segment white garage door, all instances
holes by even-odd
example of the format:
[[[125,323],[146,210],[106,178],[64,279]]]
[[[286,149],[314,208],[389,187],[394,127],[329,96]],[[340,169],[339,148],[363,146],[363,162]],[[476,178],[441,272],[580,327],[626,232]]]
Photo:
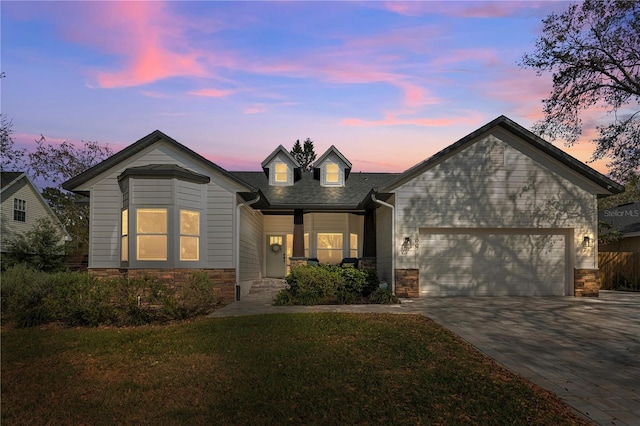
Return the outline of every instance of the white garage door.
[[[458,229],[420,229],[419,271],[420,291],[422,295],[566,295],[568,287],[567,234],[559,230]]]

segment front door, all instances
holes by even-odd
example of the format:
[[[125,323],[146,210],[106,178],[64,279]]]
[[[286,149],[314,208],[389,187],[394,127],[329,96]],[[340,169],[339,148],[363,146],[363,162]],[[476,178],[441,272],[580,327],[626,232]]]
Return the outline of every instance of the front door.
[[[286,250],[287,249],[286,242],[286,235],[282,234],[276,235],[267,235],[266,260],[266,273],[267,277],[281,278],[285,276],[286,270],[286,261],[287,257]]]

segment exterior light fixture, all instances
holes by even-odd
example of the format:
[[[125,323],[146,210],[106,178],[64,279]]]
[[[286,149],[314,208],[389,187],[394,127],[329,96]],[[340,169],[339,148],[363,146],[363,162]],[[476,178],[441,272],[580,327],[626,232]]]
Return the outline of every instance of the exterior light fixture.
[[[585,248],[589,248],[593,246],[593,240],[590,235],[585,235],[583,238],[582,246]]]

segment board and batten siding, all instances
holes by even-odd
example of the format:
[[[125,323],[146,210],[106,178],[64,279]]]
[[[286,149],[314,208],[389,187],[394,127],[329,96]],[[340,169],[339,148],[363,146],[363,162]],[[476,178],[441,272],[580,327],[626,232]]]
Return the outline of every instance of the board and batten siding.
[[[584,234],[597,239],[597,209],[596,196],[588,190],[590,183],[554,160],[507,132],[496,131],[480,136],[475,142],[445,158],[418,176],[395,189],[396,199],[396,247],[400,247],[404,237],[418,238],[421,228],[534,228],[557,229],[572,236],[573,241],[568,242],[575,257],[575,268],[597,268],[596,249],[584,249],[581,244]],[[398,255],[395,268],[416,268],[417,256],[411,251],[406,255]]]
[[[205,200],[199,202],[195,184],[179,181],[177,190],[165,192],[148,188],[150,192],[140,191],[141,185],[129,194],[131,204],[149,203],[149,205],[174,205],[178,207],[196,208],[197,204],[205,211],[201,217],[206,223],[206,235],[202,236],[201,244],[206,244],[206,268],[234,268],[234,245],[233,240],[235,196],[232,192],[230,183],[219,177],[208,168],[188,155],[161,141],[151,147],[136,154],[112,169],[88,182],[81,189],[91,190],[91,216],[89,268],[118,268],[120,264],[120,212],[123,205],[123,196],[116,177],[128,168],[144,166],[151,164],[174,164],[211,177],[211,182],[206,185]],[[173,185],[169,178],[162,185]],[[163,179],[149,179],[149,181],[160,181]],[[138,183],[145,179],[134,179]],[[176,201],[172,198],[175,192]]]
[[[18,234],[24,234],[32,229],[40,219],[47,218],[55,220],[51,215],[32,186],[28,182],[24,177],[5,190],[2,194],[0,212],[1,210],[2,236],[0,246],[2,251],[4,251],[4,246],[8,240]],[[26,201],[25,222],[18,221],[14,221],[14,198]],[[61,242],[64,242],[64,236],[61,232]]]

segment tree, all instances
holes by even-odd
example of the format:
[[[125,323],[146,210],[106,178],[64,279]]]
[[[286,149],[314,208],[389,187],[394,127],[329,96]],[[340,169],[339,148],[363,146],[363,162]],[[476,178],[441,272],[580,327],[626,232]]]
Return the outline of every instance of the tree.
[[[7,117],[6,114],[0,114],[0,154],[2,165],[2,169],[6,171],[18,171],[25,167],[24,162],[25,150],[14,147],[14,141],[12,136],[13,132],[13,121]]]
[[[49,218],[40,218],[33,228],[24,234],[18,234],[8,240],[6,246],[7,252],[6,257],[3,262],[7,267],[20,263],[26,263],[38,270],[49,272],[53,272],[59,270],[64,269],[64,259],[65,249],[64,244],[60,241],[62,237],[58,229]]]
[[[313,141],[307,137],[302,146],[299,140],[296,140],[290,153],[296,159],[300,165],[303,171],[311,171],[312,165],[316,158],[316,155],[314,150]]]
[[[58,145],[48,144],[42,135],[35,151],[28,154],[30,171],[35,178],[40,178],[52,185],[43,189],[42,195],[56,214],[72,238],[67,244],[67,254],[82,254],[88,252],[89,226],[89,208],[84,197],[63,190],[59,187],[63,182],[79,174],[110,156],[112,152],[108,146],[103,146],[95,142],[82,142],[82,146],[66,141]]]
[[[575,143],[581,135],[583,126],[581,115],[586,109],[606,109],[610,117],[609,124],[595,126],[599,135],[594,140],[596,147],[591,160],[609,157],[611,161],[608,166],[612,176],[623,181],[640,168],[640,2],[617,0],[587,0],[582,3],[570,5],[563,13],[553,13],[543,20],[543,35],[536,42],[534,52],[523,56],[520,65],[525,68],[535,68],[539,76],[544,72],[551,72],[553,77],[553,87],[549,97],[543,100],[544,119],[534,125],[534,132],[552,139],[564,138],[568,145]]]

